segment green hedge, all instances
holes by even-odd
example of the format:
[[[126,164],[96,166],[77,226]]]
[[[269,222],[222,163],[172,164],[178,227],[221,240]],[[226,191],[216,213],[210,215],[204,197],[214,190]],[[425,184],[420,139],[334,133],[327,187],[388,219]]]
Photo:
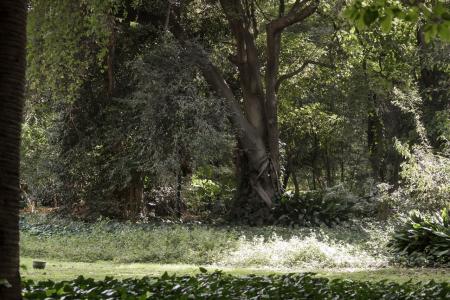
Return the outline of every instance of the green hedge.
[[[252,275],[244,277],[240,277],[224,274],[218,271],[206,274],[206,270],[201,268],[202,274],[194,276],[170,276],[166,273],[160,277],[145,277],[141,279],[126,279],[122,281],[111,278],[106,278],[102,281],[97,281],[80,277],[72,281],[64,281],[60,282],[46,281],[36,283],[30,280],[23,283],[23,295],[25,299],[41,300],[62,299],[120,299],[124,300],[165,299],[365,299],[450,299],[450,286],[446,283],[437,283],[432,281],[424,284],[408,282],[401,284],[383,281],[377,282],[369,282],[345,280],[329,280],[325,278],[317,278],[312,273],[263,276]]]

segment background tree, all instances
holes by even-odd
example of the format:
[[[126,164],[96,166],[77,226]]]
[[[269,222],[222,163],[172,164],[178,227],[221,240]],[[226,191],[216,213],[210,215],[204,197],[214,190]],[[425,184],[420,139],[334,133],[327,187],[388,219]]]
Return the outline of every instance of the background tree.
[[[234,48],[229,60],[236,66],[239,82],[239,89],[234,91],[226,81],[220,71],[201,50],[196,49],[194,55],[208,83],[216,90],[217,94],[225,99],[228,106],[231,120],[237,137],[239,150],[237,161],[240,181],[235,213],[236,217],[243,217],[248,220],[262,222],[271,218],[270,208],[272,208],[281,191],[281,185],[279,180],[280,172],[278,114],[278,103],[277,92],[279,84],[279,69],[282,38],[283,31],[293,25],[302,22],[313,14],[317,9],[319,1],[296,1],[291,5],[287,5],[283,0],[278,3],[276,13],[277,17],[267,19],[264,23],[266,41],[264,46],[258,45],[258,37],[260,30],[257,13],[258,1],[225,1],[220,1],[221,8],[228,22],[231,35],[233,39]],[[270,6],[269,13],[273,13],[274,9]],[[242,109],[240,104],[242,98]]]
[[[83,217],[102,215],[135,220],[156,215],[178,217],[181,205],[193,210],[181,213],[183,218],[198,210],[193,203],[212,208],[222,195],[236,220],[247,220],[251,223],[274,222],[272,209],[277,210],[283,191],[326,190],[337,184],[350,192],[367,198],[379,183],[388,183],[390,192],[405,184],[400,171],[406,158],[398,151],[397,142],[411,146],[421,140],[415,125],[423,118],[434,153],[444,151],[450,126],[445,105],[445,80],[427,87],[422,84],[424,69],[446,74],[446,44],[440,32],[419,45],[417,31],[446,26],[445,15],[436,5],[431,8],[439,15],[434,20],[419,9],[414,20],[415,9],[397,1],[367,1],[356,7],[344,1],[213,1],[195,0],[178,2],[158,1],[34,1],[30,5],[28,56],[27,100],[22,152],[22,165],[24,198],[61,208]],[[235,200],[233,206],[228,200],[233,193]],[[427,101],[430,95],[439,101]],[[352,26],[345,15],[355,21]],[[234,163],[236,174],[231,175]],[[68,25],[67,19],[76,21]]]

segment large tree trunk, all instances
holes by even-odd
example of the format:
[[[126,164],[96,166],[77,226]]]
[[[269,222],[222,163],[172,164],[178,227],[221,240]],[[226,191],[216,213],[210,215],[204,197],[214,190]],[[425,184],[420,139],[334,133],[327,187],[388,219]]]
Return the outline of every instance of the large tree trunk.
[[[0,300],[21,299],[21,291],[19,269],[19,197],[20,191],[19,180],[20,142],[25,74],[26,17],[26,0],[1,0],[0,5],[0,137],[0,281],[6,279],[11,286],[7,287],[0,282]]]

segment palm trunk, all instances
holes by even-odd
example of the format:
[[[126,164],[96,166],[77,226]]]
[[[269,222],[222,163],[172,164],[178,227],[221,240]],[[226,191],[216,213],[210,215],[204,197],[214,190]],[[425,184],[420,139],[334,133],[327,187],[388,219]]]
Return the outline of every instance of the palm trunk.
[[[21,291],[19,269],[19,201],[20,190],[19,183],[20,143],[25,74],[26,15],[26,0],[1,0],[0,5],[0,123],[0,280],[6,279],[10,287],[0,283],[0,299],[4,300],[21,299]]]

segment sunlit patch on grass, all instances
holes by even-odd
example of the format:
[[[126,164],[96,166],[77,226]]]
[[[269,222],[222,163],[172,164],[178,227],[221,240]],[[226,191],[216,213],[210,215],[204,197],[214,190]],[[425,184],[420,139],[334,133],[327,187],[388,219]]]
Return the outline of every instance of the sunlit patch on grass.
[[[388,262],[388,258],[381,256],[375,256],[370,253],[351,244],[329,240],[319,240],[315,234],[305,237],[295,236],[285,239],[275,234],[267,240],[262,237],[255,237],[251,239],[244,237],[240,238],[237,249],[229,251],[219,262],[220,265],[243,266],[295,267],[300,268],[323,268],[327,267],[334,268],[378,268],[387,266]]]

